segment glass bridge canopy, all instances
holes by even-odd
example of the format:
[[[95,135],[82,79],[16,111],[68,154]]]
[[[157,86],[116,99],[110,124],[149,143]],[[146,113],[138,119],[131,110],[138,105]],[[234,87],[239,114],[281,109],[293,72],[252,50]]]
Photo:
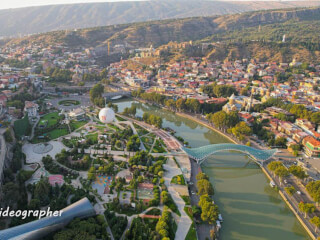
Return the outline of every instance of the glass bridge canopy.
[[[277,149],[272,149],[264,150],[258,149],[244,145],[243,145],[227,143],[225,144],[213,144],[196,148],[187,148],[183,147],[182,150],[184,150],[191,158],[195,159],[198,163],[205,159],[211,155],[217,152],[233,150],[233,151],[237,151],[242,152],[250,156],[256,160],[257,161],[263,161],[267,160],[273,156],[277,151]]]

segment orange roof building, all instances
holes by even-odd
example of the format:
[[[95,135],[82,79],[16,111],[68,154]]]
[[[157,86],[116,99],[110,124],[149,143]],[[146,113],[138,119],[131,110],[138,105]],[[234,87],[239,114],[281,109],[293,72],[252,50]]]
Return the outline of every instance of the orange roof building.
[[[320,157],[320,141],[319,141],[312,136],[306,136],[302,141],[303,147],[304,145],[304,150],[307,156],[314,157]]]

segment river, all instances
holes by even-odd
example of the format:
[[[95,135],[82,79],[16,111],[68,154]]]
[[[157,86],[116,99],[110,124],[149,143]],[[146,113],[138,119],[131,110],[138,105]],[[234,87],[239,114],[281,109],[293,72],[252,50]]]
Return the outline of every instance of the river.
[[[220,239],[225,240],[258,240],[263,239],[278,240],[287,240],[310,239],[307,233],[276,191],[269,186],[267,178],[259,167],[246,156],[244,154],[233,152],[222,152],[211,157],[201,165],[203,171],[209,176],[215,190],[214,200],[218,205],[221,213],[224,219]],[[183,137],[189,143],[191,147],[197,147],[217,143],[230,142],[225,137],[193,121],[183,118],[165,110],[130,100],[116,102],[119,108],[119,112],[122,112],[125,107],[130,107],[133,103],[137,108],[137,116],[142,117],[143,112],[147,112],[155,114],[162,117],[163,121],[163,127],[169,127],[177,132],[176,135]]]

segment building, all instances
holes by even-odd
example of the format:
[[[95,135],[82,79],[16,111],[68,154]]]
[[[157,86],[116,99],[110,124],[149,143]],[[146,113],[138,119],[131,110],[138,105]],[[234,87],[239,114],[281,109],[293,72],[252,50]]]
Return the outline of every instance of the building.
[[[86,114],[85,110],[81,109],[82,108],[77,108],[75,109],[69,113],[69,116],[71,119],[80,121],[84,119],[85,118],[85,114]]]
[[[233,111],[240,111],[242,107],[243,106],[239,103],[236,103],[235,100],[235,96],[233,93],[232,96],[229,98],[229,102],[228,103],[224,105],[222,109],[227,113],[229,113]]]
[[[306,136],[302,141],[303,147],[304,145],[304,150],[306,155],[312,157],[320,157],[320,141],[316,140],[315,138],[311,136]]]
[[[86,198],[84,198],[61,210],[62,212],[61,216],[50,216],[37,220],[24,224],[7,229],[0,231],[0,239],[11,240],[41,239],[49,234],[62,228],[75,218],[85,218],[97,215],[90,201]]]
[[[239,112],[238,115],[240,119],[240,120],[245,122],[249,125],[251,126],[252,125],[254,121],[254,117],[250,114],[246,112]]]
[[[25,103],[24,112],[29,115],[27,116],[32,118],[38,116],[38,108],[39,108],[38,104],[34,103],[30,101],[25,101]]]

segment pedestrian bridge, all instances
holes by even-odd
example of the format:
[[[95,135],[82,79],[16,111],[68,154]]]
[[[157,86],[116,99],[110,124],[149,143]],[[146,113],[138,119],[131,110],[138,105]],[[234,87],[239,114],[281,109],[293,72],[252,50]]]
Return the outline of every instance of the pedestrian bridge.
[[[277,149],[273,149],[263,150],[258,149],[244,145],[234,144],[229,143],[231,144],[226,143],[228,144],[215,144],[204,146],[197,148],[189,148],[183,147],[182,150],[186,152],[189,156],[191,158],[192,158],[197,161],[198,164],[200,164],[206,160],[206,158],[213,154],[217,152],[226,151],[231,151],[229,150],[241,152],[246,154],[249,156],[260,165],[265,161],[272,157],[277,151]]]

